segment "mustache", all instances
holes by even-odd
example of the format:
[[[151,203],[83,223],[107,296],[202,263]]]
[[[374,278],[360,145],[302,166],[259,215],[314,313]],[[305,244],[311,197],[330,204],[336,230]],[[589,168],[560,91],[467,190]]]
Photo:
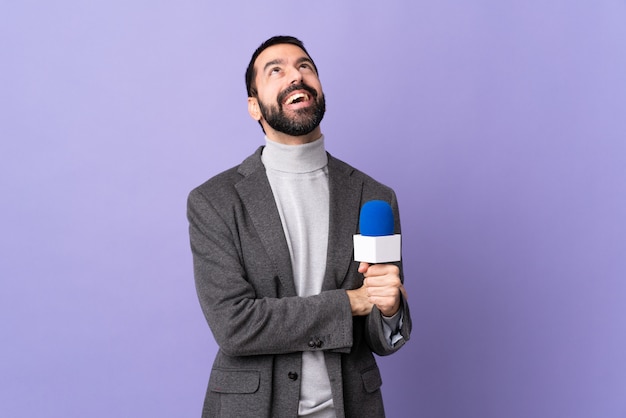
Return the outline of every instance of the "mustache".
[[[308,92],[314,99],[317,99],[318,94],[316,90],[309,86],[303,83],[295,84],[290,86],[280,93],[278,97],[278,103],[281,105],[287,97],[293,92],[299,90],[304,90]]]

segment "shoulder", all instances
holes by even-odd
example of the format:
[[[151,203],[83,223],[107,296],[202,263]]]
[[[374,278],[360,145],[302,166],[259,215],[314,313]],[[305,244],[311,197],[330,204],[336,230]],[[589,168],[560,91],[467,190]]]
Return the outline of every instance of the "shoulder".
[[[200,198],[211,200],[220,200],[227,199],[236,193],[236,185],[249,175],[260,169],[264,169],[260,158],[263,147],[259,147],[253,154],[248,157],[240,164],[224,171],[212,177],[192,190],[189,195],[189,199]]]
[[[359,183],[362,184],[364,195],[373,195],[368,199],[379,198],[387,198],[390,200],[395,200],[395,194],[392,188],[378,181],[364,172],[341,160],[329,154],[329,170],[332,175],[341,175],[349,177],[351,182]],[[365,196],[366,201],[369,196]]]

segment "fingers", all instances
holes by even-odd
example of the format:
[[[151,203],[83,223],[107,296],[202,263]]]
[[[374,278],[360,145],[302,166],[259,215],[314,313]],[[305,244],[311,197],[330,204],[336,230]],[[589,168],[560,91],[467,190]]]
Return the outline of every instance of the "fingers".
[[[387,317],[391,317],[395,315],[400,309],[401,304],[399,298],[395,298],[389,297],[385,298],[381,298],[372,297],[370,300],[372,304],[376,306],[383,316]]]
[[[389,317],[394,315],[400,309],[401,303],[400,290],[397,288],[371,288],[367,288],[369,302],[377,307],[383,315]]]
[[[369,264],[361,261],[358,271],[366,277],[392,275],[399,277],[400,270],[396,265],[392,264]]]
[[[362,263],[359,267],[359,271],[364,270],[363,274],[364,276],[364,284],[367,288],[392,289],[398,289],[403,287],[399,274],[399,269],[397,266],[390,264],[382,264],[370,265],[366,263]]]
[[[391,316],[399,310],[401,298],[400,294],[407,295],[399,276],[399,268],[391,264],[385,264],[367,265],[367,263],[362,263],[359,267],[359,271],[363,270],[364,277],[364,284],[369,302],[377,306],[380,311],[386,316]]]
[[[375,304],[384,315],[389,316],[393,315],[399,308],[399,288],[402,284],[399,278],[399,270],[397,266],[384,264],[372,265],[362,261],[359,265],[358,271],[364,275],[364,282],[361,288],[347,291],[351,306],[352,314],[357,316],[369,314]]]

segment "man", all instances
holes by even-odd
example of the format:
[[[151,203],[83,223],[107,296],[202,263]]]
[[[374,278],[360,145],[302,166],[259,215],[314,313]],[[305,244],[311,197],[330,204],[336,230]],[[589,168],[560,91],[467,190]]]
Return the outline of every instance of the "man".
[[[352,236],[358,232],[359,211],[363,203],[374,199],[387,200],[394,210],[396,233],[400,228],[396,199],[392,190],[326,153],[320,126],[325,110],[325,101],[316,66],[301,42],[294,37],[278,36],[269,39],[254,52],[246,73],[249,114],[265,131],[265,144],[238,166],[216,176],[192,191],[188,201],[188,215],[196,285],[202,309],[220,349],[213,364],[203,410],[203,417],[384,417],[380,387],[382,382],[373,354],[387,355],[397,351],[410,337],[411,321],[402,280],[401,263],[370,265],[353,261]]]

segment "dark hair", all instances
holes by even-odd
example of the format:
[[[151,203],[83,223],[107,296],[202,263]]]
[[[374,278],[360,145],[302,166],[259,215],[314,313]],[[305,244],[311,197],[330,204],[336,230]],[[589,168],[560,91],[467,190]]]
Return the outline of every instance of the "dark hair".
[[[317,74],[317,68],[315,64],[304,46],[303,42],[292,36],[274,36],[264,42],[257,48],[253,54],[246,70],[245,76],[246,86],[248,97],[256,97],[257,93],[254,81],[256,77],[256,71],[254,65],[257,58],[264,50],[272,46],[280,44],[291,44],[296,46],[303,50],[311,60],[312,63]]]

